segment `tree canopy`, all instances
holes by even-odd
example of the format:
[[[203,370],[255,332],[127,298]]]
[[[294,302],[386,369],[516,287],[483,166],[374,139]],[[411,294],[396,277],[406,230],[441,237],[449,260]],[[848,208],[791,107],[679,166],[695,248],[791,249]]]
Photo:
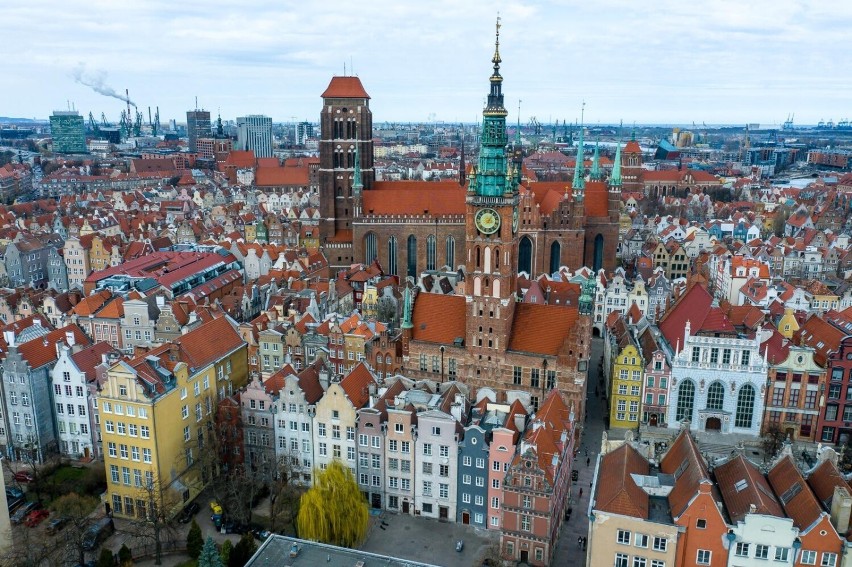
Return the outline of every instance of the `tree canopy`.
[[[366,534],[369,521],[369,513],[367,504],[350,469],[335,459],[324,471],[318,470],[315,474],[315,482],[312,488],[302,496],[297,521],[300,538],[341,546],[353,547],[361,543]]]

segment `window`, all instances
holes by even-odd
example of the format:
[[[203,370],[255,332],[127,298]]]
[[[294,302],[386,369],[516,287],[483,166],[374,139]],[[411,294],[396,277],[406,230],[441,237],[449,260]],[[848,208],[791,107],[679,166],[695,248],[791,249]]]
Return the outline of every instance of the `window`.
[[[492,497],[491,500],[491,508],[498,509],[499,509],[499,497]]]
[[[653,550],[664,552],[667,550],[667,539],[663,537],[654,537]]]
[[[711,384],[708,390],[707,403],[707,409],[712,410],[722,410],[724,402],[724,387],[721,382],[716,381]]]
[[[692,421],[695,391],[695,384],[690,380],[684,380],[680,385],[678,389],[678,396],[676,410],[676,421],[680,422],[686,419]]]
[[[323,423],[318,423],[318,436],[321,437],[326,437],[326,425]]]
[[[444,483],[439,483],[439,497],[443,499],[448,499],[449,485]]]
[[[403,431],[403,424],[401,423],[395,423],[394,428],[395,432],[398,433],[402,433]]]
[[[752,426],[754,409],[755,393],[754,387],[748,383],[740,388],[738,397],[735,421],[735,427],[749,428]]]
[[[476,468],[480,468],[481,469],[485,468],[485,462],[484,458],[477,458],[476,461]]]
[[[757,544],[755,551],[755,558],[760,559],[768,559],[768,553],[769,547],[766,545]]]
[[[706,527],[706,519],[698,519],[696,522],[696,527],[699,529],[705,529]]]
[[[462,482],[467,485],[471,484],[471,475],[468,474],[464,474],[462,478]]]
[[[346,429],[346,439],[349,441],[354,441],[355,439],[355,431],[354,427],[348,426]]]
[[[816,565],[817,552],[812,550],[802,550],[801,555],[801,563],[807,565]]]
[[[150,434],[149,427],[145,425],[141,425],[143,426],[140,426],[141,433],[141,437],[145,439],[146,439],[150,438]]]
[[[531,529],[531,520],[530,516],[525,515],[521,515],[521,525],[520,529],[523,531],[529,532]]]
[[[648,548],[649,537],[648,535],[639,533],[635,534],[634,542],[635,546],[644,548]]]
[[[647,565],[647,559],[643,557],[634,556],[633,560],[632,567],[646,567]]]
[[[119,470],[117,465],[110,465],[110,472],[111,482],[115,483],[119,483]]]
[[[152,461],[152,456],[151,449],[147,448],[143,448],[143,462],[147,463],[151,463]]]
[[[749,555],[749,551],[750,543],[738,542],[736,545],[735,556],[746,557]]]
[[[788,561],[789,553],[789,548],[781,547],[777,547],[775,550],[775,561]]]
[[[403,441],[401,444],[401,452],[407,454],[411,452],[410,449],[410,442],[408,441]]]
[[[110,457],[117,457],[117,453],[116,444],[113,442],[108,442],[108,453]]]
[[[698,549],[697,554],[696,563],[700,565],[710,565],[711,559],[712,554],[710,550]]]
[[[439,466],[439,476],[444,478],[448,478],[449,476],[449,465],[442,464],[440,465]]]
[[[371,436],[371,447],[374,448],[381,448],[380,440],[380,436]]]
[[[630,540],[631,532],[619,529],[617,532],[617,543],[625,545],[630,545]]]
[[[828,552],[822,552],[821,567],[836,567],[837,561],[837,554]]]
[[[513,385],[520,385],[522,380],[522,367],[518,366],[514,366],[513,369]]]
[[[426,442],[423,446],[423,455],[427,456],[431,456],[432,454],[432,445]]]
[[[665,562],[661,560],[651,560],[651,567],[665,567]]]
[[[400,462],[400,470],[405,473],[410,473],[411,469],[411,461],[406,459],[402,459]]]
[[[629,567],[628,558],[627,554],[617,553],[615,556],[615,560],[614,567]]]
[[[432,463],[430,462],[425,462],[422,464],[422,468],[423,474],[426,474],[431,475],[433,470]]]

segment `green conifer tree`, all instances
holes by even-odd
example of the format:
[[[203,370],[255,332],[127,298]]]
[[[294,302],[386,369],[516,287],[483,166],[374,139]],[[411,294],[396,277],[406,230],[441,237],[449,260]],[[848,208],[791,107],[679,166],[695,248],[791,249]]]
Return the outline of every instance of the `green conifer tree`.
[[[212,537],[208,537],[204,543],[198,558],[198,567],[223,567],[223,563]]]
[[[201,530],[194,518],[187,536],[187,554],[193,559],[198,559],[202,549],[204,542]]]

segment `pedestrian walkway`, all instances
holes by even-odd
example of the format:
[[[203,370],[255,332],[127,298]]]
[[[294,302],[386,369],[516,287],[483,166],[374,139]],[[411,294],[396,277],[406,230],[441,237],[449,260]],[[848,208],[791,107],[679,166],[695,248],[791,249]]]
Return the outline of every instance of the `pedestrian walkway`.
[[[573,482],[571,503],[572,509],[571,518],[563,523],[552,565],[572,567],[585,567],[586,553],[578,543],[578,539],[588,537],[588,510],[590,499],[590,491],[601,446],[604,429],[605,408],[601,395],[603,388],[597,362],[602,356],[602,339],[592,339],[587,402],[586,416],[580,447],[576,457],[574,467],[578,472],[578,480]],[[597,385],[598,397],[594,394]]]

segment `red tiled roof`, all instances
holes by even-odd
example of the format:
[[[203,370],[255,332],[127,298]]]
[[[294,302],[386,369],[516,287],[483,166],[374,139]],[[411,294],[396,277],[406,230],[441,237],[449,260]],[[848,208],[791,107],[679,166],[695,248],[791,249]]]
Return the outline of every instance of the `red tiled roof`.
[[[555,305],[545,305],[529,303],[516,304],[508,350],[533,353],[545,355],[557,355],[578,319],[578,310],[574,307]]]
[[[376,384],[375,379],[370,371],[367,367],[364,362],[360,362],[340,381],[340,385],[355,408],[362,408],[369,400],[369,388],[370,384]]]
[[[588,181],[584,193],[584,205],[586,217],[605,218],[609,216],[609,194],[604,182],[600,181]]]
[[[636,485],[631,475],[649,475],[649,464],[630,444],[626,443],[602,457],[599,469],[600,472],[596,489],[595,508],[601,511],[644,519],[648,518],[650,496],[641,488]]]
[[[95,367],[102,363],[102,355],[111,353],[120,354],[108,343],[100,341],[71,355],[71,358],[79,370],[84,373],[87,381],[90,382],[96,379]]]
[[[692,499],[699,491],[699,485],[704,482],[711,482],[708,470],[689,431],[684,430],[679,435],[661,461],[660,466],[661,473],[675,475],[675,484],[668,498],[672,516],[676,519],[680,517],[686,509]],[[679,470],[680,474],[674,474]]]
[[[363,86],[359,78],[355,76],[333,76],[327,88],[321,95],[322,98],[370,98]]]
[[[570,411],[563,396],[559,390],[554,389],[549,394],[536,415],[533,425],[527,428],[524,438],[527,443],[534,445],[539,466],[552,486],[556,475],[556,469],[554,465],[554,457],[557,457],[556,467],[560,466],[566,442],[573,436],[573,424],[570,419]],[[567,434],[563,440],[563,434]]]
[[[309,184],[309,170],[307,166],[304,167],[260,167],[255,170],[255,186],[284,186],[295,185],[307,187]]]
[[[464,339],[466,335],[466,304],[464,296],[435,294],[424,292],[417,294],[414,302],[412,318],[413,327],[412,332],[412,338],[417,341],[451,344],[458,338]]]
[[[712,303],[712,297],[705,288],[699,285],[695,285],[682,296],[671,310],[667,313],[659,324],[660,330],[672,348],[683,347],[686,322],[689,321],[693,333],[702,327],[704,320],[710,312]]]
[[[816,498],[809,487],[805,482],[793,459],[788,454],[774,465],[767,475],[774,492],[779,495],[785,512],[793,521],[794,525],[802,532],[810,528],[823,512]]]
[[[363,203],[363,214],[368,215],[463,215],[466,211],[465,199],[467,190],[456,181],[427,182],[421,181],[384,181],[374,183],[373,188],[362,193]],[[506,223],[511,219],[505,219]]]
[[[176,342],[180,344],[182,353],[186,355],[185,362],[194,370],[202,368],[226,355],[235,349],[246,344],[237,330],[231,324],[227,317],[223,316],[201,325],[197,328],[179,337]]]
[[[780,517],[784,515],[780,504],[773,493],[768,483],[756,466],[746,460],[741,454],[716,467],[714,472],[716,480],[727,510],[734,523],[742,521],[753,504],[756,508],[755,513]]]
[[[53,362],[57,360],[57,353],[56,344],[60,342],[67,344],[66,333],[73,333],[75,344],[84,345],[88,345],[92,343],[82,330],[76,324],[72,324],[31,340],[18,346],[18,351],[24,360],[28,362],[31,369],[36,369]]]
[[[833,497],[835,488],[840,487],[844,488],[848,491],[852,491],[835,465],[830,460],[826,459],[811,472],[807,479],[807,483],[813,491],[816,497],[823,505],[827,510],[831,510],[831,501]]]

